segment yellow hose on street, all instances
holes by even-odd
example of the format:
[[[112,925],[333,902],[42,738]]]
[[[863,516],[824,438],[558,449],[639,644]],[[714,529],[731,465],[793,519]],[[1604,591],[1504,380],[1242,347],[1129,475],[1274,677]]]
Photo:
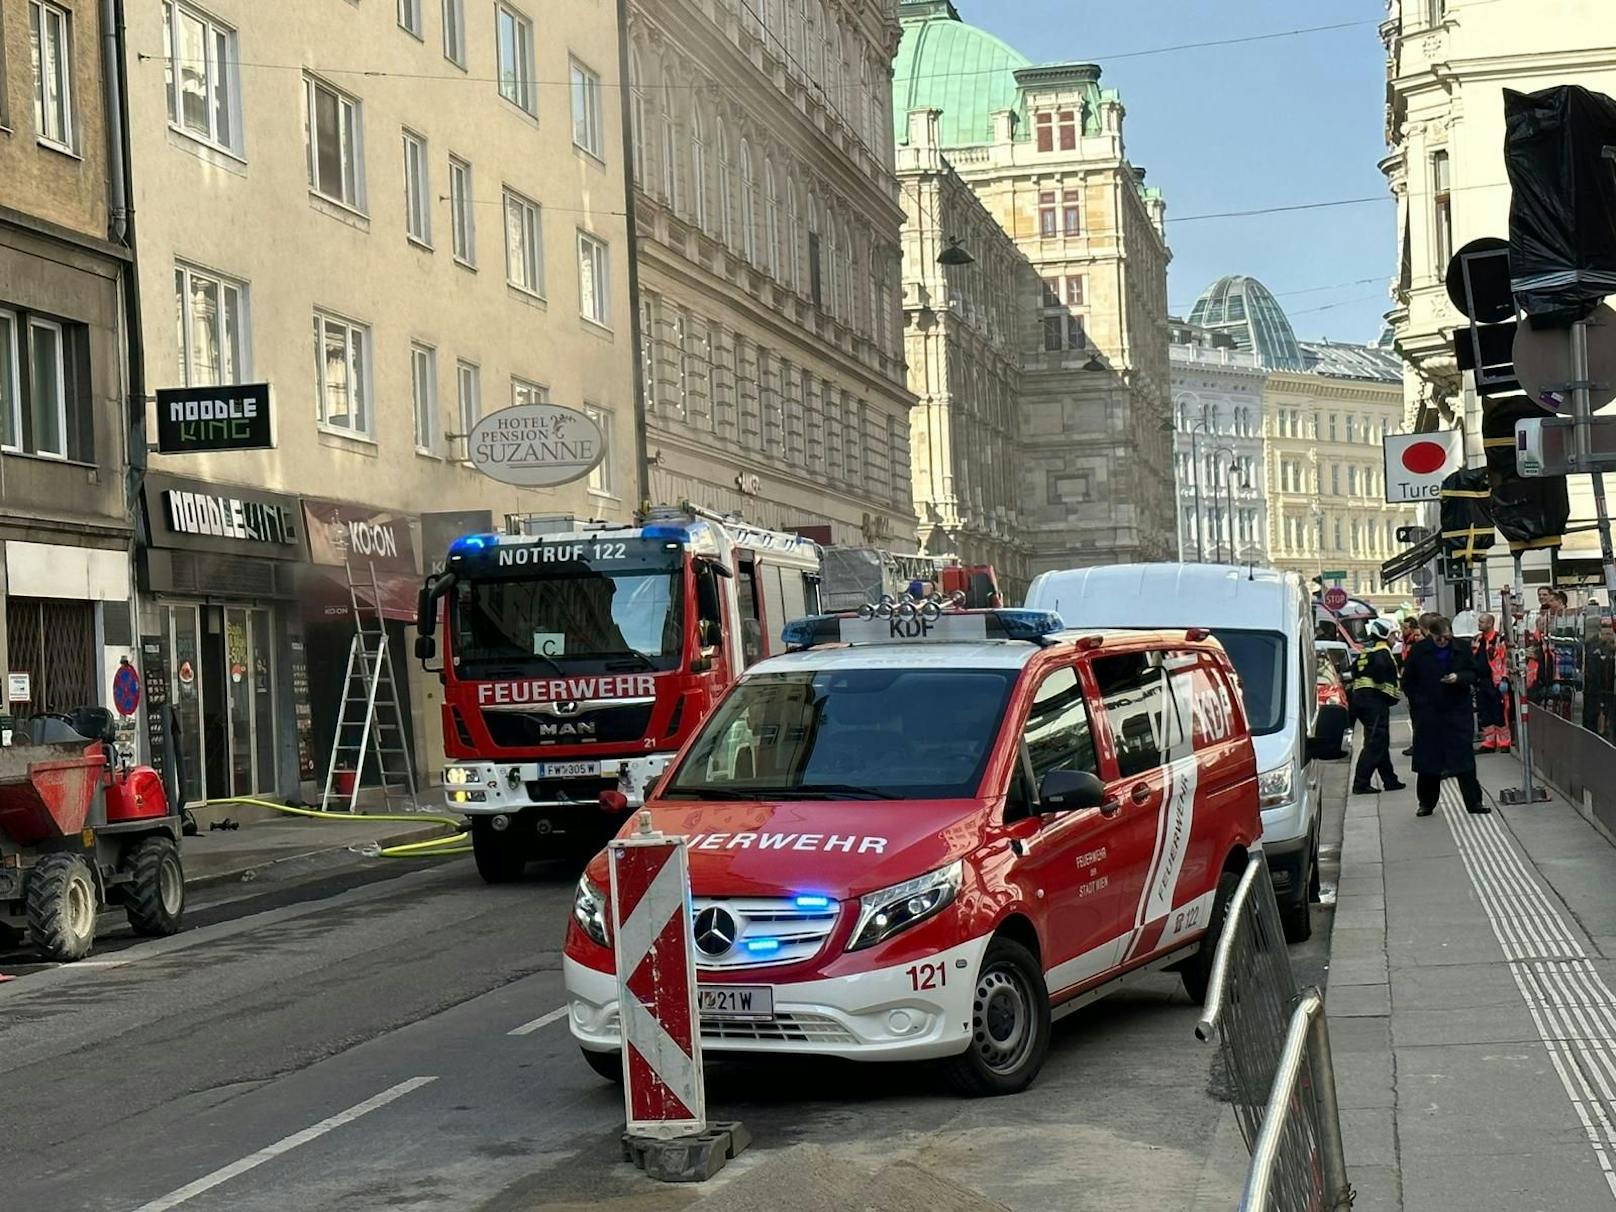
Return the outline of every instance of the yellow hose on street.
[[[349,822],[376,821],[411,823],[438,823],[459,830],[453,835],[384,847],[376,847],[369,853],[381,857],[426,857],[470,852],[470,834],[463,819],[440,814],[424,813],[361,813],[335,812],[292,806],[258,798],[237,796],[205,801],[204,806],[242,804],[267,808],[292,815],[324,820]]]

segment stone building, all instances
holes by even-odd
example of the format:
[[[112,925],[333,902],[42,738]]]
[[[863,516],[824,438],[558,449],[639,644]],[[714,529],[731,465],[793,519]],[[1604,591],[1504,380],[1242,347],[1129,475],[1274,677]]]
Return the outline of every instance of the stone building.
[[[1039,279],[1024,255],[949,164],[937,142],[941,110],[918,110],[910,115],[909,138],[898,150],[898,177],[907,220],[903,230],[903,292],[905,344],[910,386],[918,398],[911,425],[912,463],[920,548],[924,554],[956,557],[965,564],[992,564],[1009,599],[1018,602],[1028,582],[1028,551],[1022,524],[1022,479],[1018,466],[1026,302],[1039,291]]]
[[[899,210],[891,130],[891,65],[900,32],[891,0],[633,0],[629,26],[640,313],[638,318],[652,499],[669,502],[686,500],[831,542],[912,550],[916,538],[909,451],[911,395],[906,384],[899,320]]]
[[[131,284],[126,170],[115,118],[108,118],[115,74],[105,60],[100,6],[92,0],[49,0],[0,5],[0,587],[6,607],[0,617],[0,669],[11,673],[8,711],[24,713],[109,702],[111,675],[132,649],[130,550],[133,538],[125,471],[130,435],[126,296]]]
[[[903,39],[895,69],[896,132],[901,143],[910,137],[909,115],[915,110],[940,109],[937,140],[948,162],[1031,264],[1039,283],[1033,297],[1018,304],[1030,322],[1023,324],[1018,513],[1032,572],[1077,564],[1171,558],[1176,552],[1166,294],[1165,203],[1125,155],[1123,103],[1115,91],[1101,88],[1099,67],[1078,63],[1037,66],[998,39],[961,21],[950,0],[902,0]]]

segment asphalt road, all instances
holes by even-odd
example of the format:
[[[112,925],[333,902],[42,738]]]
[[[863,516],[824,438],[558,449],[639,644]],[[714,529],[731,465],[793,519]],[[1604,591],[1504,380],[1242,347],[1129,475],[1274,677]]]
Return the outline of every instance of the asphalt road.
[[[374,864],[305,884],[217,895],[196,906],[192,927],[173,939],[136,942],[109,929],[92,960],[65,968],[23,967],[0,955],[0,971],[23,973],[0,990],[0,1207],[35,1212],[368,1212],[415,1207],[440,1212],[684,1208],[698,1191],[654,1186],[616,1160],[622,1094],[583,1066],[565,1029],[558,948],[575,878],[567,869],[537,869],[521,886],[486,888],[465,859],[415,866]],[[967,1102],[942,1091],[927,1068],[775,1063],[715,1067],[709,1078],[709,1114],[744,1120],[756,1141],[733,1175],[786,1145],[812,1140],[857,1161],[907,1156],[1018,1209],[1228,1209],[1237,1195],[1246,1159],[1230,1113],[1214,1091],[1215,1052],[1192,1037],[1196,1014],[1172,977],[1163,977],[1062,1020],[1043,1077],[1017,1099]],[[1293,952],[1300,980],[1322,982],[1331,909],[1317,911],[1315,940]],[[1339,762],[1327,768],[1326,853],[1339,837],[1345,774]]]

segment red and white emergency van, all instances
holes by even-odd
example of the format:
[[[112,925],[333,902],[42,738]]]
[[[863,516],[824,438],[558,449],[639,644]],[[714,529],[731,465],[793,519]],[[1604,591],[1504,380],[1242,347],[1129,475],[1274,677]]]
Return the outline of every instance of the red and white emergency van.
[[[583,840],[587,853],[613,831],[746,666],[783,650],[782,633],[789,620],[818,609],[819,547],[811,541],[686,506],[655,510],[642,526],[552,519],[515,534],[467,534],[452,544],[444,573],[427,581],[419,605],[417,654],[424,662],[440,656],[436,627],[444,627],[438,672],[444,688],[445,794],[451,808],[470,817],[475,864],[488,883],[516,879],[528,862]],[[615,806],[616,819],[603,816],[602,792]]]
[[[702,1045],[709,1052],[809,1053],[864,1060],[943,1058],[965,1092],[997,1095],[1024,1089],[1044,1062],[1052,1020],[1148,969],[1176,967],[1192,997],[1203,997],[1215,939],[1232,892],[1260,836],[1256,760],[1231,662],[1205,631],[1070,633],[1054,613],[1010,610],[942,612],[908,603],[888,617],[818,616],[787,628],[791,652],[748,669],[668,771],[645,805],[655,829],[688,837]],[[599,855],[579,880],[563,959],[572,1031],[594,1069],[609,1077],[621,1072],[605,855]]]

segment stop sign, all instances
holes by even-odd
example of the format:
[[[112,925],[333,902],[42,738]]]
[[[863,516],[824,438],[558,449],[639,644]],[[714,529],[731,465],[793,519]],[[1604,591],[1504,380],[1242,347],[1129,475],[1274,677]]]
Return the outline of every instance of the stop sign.
[[[1323,596],[1323,603],[1327,609],[1338,612],[1346,606],[1349,600],[1349,594],[1338,585],[1326,590]]]

